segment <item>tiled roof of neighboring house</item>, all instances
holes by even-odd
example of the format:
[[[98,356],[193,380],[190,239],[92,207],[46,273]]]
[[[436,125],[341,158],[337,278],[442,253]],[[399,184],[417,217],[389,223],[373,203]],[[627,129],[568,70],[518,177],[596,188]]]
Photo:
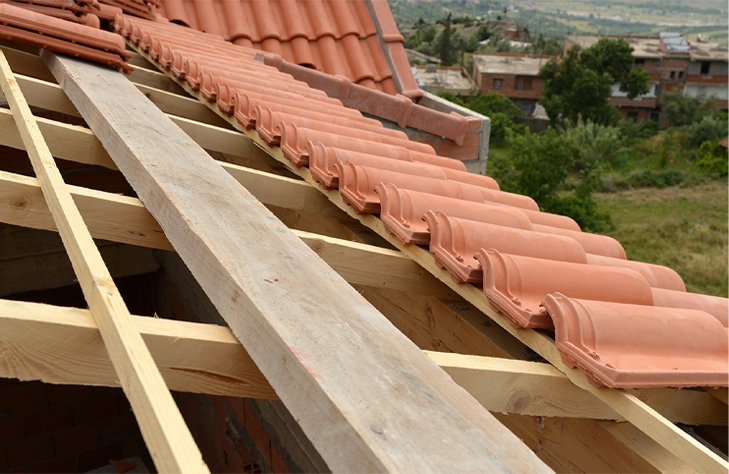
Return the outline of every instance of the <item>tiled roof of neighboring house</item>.
[[[308,166],[312,176],[326,188],[337,188],[342,198],[359,213],[379,214],[386,229],[404,245],[428,245],[437,264],[447,269],[456,281],[480,287],[492,306],[506,315],[516,328],[541,328],[555,331],[556,346],[566,363],[584,370],[594,384],[616,387],[640,387],[727,386],[727,331],[728,299],[688,293],[680,276],[670,268],[628,260],[620,243],[609,237],[584,233],[571,218],[542,212],[531,198],[501,191],[491,178],[465,173],[461,163],[436,156],[429,147],[409,141],[403,134],[386,128],[264,62],[256,50],[227,43],[221,38],[173,25],[119,17],[115,26],[154,60],[247,129],[255,129],[268,144],[280,146],[284,156],[298,167]]]
[[[541,68],[554,57],[540,56],[533,56],[517,54],[485,54],[477,53],[473,55],[475,65],[482,73],[537,76]]]
[[[11,40],[44,48],[58,52],[104,64],[126,71],[131,73],[131,68],[126,62],[130,56],[126,49],[124,41],[112,33],[98,29],[98,17],[94,23],[97,28],[61,19],[57,15],[51,16],[26,8],[27,4],[21,3],[8,4],[0,2],[0,38]],[[74,4],[83,9],[84,3]]]
[[[278,54],[291,63],[308,67],[333,75],[342,75],[355,83],[391,94],[400,93],[407,95],[419,93],[403,47],[403,38],[398,31],[386,0],[163,0],[157,13],[174,23],[220,36],[234,44]]]
[[[584,49],[592,46],[599,41],[603,37],[615,39],[622,38],[633,47],[633,56],[639,58],[660,58],[665,54],[660,51],[660,43],[661,41],[659,37],[633,36],[591,36],[569,35],[566,38],[566,42],[579,45]]]

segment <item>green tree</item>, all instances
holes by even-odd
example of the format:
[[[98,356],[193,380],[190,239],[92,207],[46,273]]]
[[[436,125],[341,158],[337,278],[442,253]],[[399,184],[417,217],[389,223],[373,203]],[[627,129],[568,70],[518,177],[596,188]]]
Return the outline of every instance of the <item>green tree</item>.
[[[452,43],[452,39],[453,31],[452,26],[451,13],[443,20],[444,27],[441,31],[437,43],[436,51],[442,65],[446,66],[450,66],[453,64]]]
[[[612,124],[617,122],[620,116],[616,108],[609,105],[609,100],[613,84],[618,83],[620,88],[631,98],[648,92],[648,73],[641,68],[633,68],[632,47],[622,39],[616,40],[603,38],[590,48],[582,49],[577,45],[572,47],[561,62],[554,59],[548,62],[540,71],[540,76],[544,81],[543,97],[540,101],[553,121],[560,122],[568,119],[575,122],[580,118],[602,124]]]
[[[598,167],[584,168],[580,174],[580,180],[571,192],[567,191],[566,181],[574,165],[575,150],[570,140],[549,128],[545,133],[533,134],[527,131],[523,136],[508,132],[508,141],[511,147],[511,156],[490,163],[489,168],[492,175],[500,184],[502,190],[527,195],[535,199],[541,210],[571,216],[585,230],[601,231],[612,225],[609,215],[599,212],[591,195],[600,178]]]
[[[715,102],[713,99],[704,97],[688,97],[683,95],[679,92],[666,92],[663,97],[663,102],[662,109],[666,114],[670,125],[679,127],[692,124],[701,121],[704,117],[716,115],[719,113],[715,106]]]

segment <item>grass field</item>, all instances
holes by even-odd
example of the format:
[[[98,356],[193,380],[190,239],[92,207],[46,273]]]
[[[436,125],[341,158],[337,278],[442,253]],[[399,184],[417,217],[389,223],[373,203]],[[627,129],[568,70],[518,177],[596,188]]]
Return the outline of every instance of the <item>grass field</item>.
[[[712,181],[708,183],[689,188],[673,187],[661,189],[647,188],[607,194],[596,194],[595,197],[601,208],[611,213],[615,229],[606,233],[620,241],[626,250],[629,259],[665,265],[674,269],[683,277],[688,291],[726,297],[728,284],[727,267],[729,256],[727,249],[728,209],[727,181]]]

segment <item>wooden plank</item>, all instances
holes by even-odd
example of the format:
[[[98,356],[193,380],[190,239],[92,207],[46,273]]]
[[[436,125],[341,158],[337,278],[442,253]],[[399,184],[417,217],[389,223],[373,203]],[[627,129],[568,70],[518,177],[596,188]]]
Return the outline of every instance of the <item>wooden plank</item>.
[[[167,250],[174,250],[156,221],[147,211],[138,199],[74,186],[67,187],[93,237],[118,242],[144,247]],[[57,231],[57,227],[49,210],[38,182],[35,178],[0,171],[0,222],[37,229]]]
[[[44,51],[41,56],[153,215],[157,218],[174,247],[332,470],[466,471],[548,470],[540,460],[385,319],[259,203],[189,138],[182,135],[160,111],[143,99],[123,76],[99,67]]]
[[[202,104],[195,99],[178,95],[141,84],[137,84],[137,89],[161,110],[166,113],[186,118],[216,126],[222,128],[230,128],[227,121],[218,116]]]
[[[165,75],[157,71],[137,66],[133,66],[133,71],[128,77],[133,83],[150,87],[162,91],[187,97],[187,93],[174,81],[173,81]]]
[[[300,180],[282,177],[273,174],[242,167],[231,163],[219,162],[222,167],[260,200],[266,204],[328,216],[341,216],[341,212],[324,197],[309,185]],[[38,125],[53,156],[59,158],[77,162],[102,166],[116,170],[116,165],[98,140],[91,131],[85,128],[42,118],[37,118]],[[25,149],[10,111],[0,109],[0,128],[4,131],[0,136],[0,144],[18,149]],[[240,133],[217,129],[226,134],[231,133],[240,137]],[[211,141],[221,137],[212,134],[208,139]],[[175,117],[170,117],[176,122]],[[254,146],[259,152],[259,148]]]
[[[37,54],[37,48],[33,48],[35,52],[26,51],[12,47],[6,44],[0,43],[0,47],[5,55],[8,62],[11,68],[15,73],[33,77],[39,79],[53,83],[55,83],[55,79]]]
[[[490,411],[541,416],[552,416],[597,419],[624,420],[614,411],[587,392],[574,386],[564,375],[548,364],[489,357],[475,356],[427,351],[428,356],[449,374],[455,382],[462,386]]]
[[[129,312],[105,265],[57,168],[18,84],[2,52],[0,52],[0,84],[9,103],[44,196],[68,253],[91,312],[99,328],[107,350],[137,419],[156,466],[161,471],[180,472],[184,469],[197,472],[207,472],[201,455],[175,403],[139,334],[131,324]]]
[[[5,355],[0,360],[0,377],[33,380],[59,384],[119,386],[119,378],[116,374],[98,329],[89,310],[5,300],[0,300],[0,351]],[[172,390],[238,397],[277,399],[276,395],[243,347],[228,328],[214,325],[185,322],[138,316],[131,316],[132,324],[141,335],[161,372],[168,387]]]
[[[575,385],[591,392],[665,448],[673,452],[685,462],[697,470],[729,470],[729,464],[666,419],[631,393],[624,390],[611,390],[599,389],[591,385],[582,371],[568,368],[562,361],[553,340],[533,330],[517,330],[509,324],[507,318],[492,309],[483,293],[473,286],[456,284],[445,270],[438,268],[431,254],[416,246],[403,246],[391,235],[387,232],[379,218],[372,215],[358,215],[343,200],[337,191],[317,188],[341,209],[380,235],[458,293],[492,319],[551,363],[570,378]],[[280,148],[268,146],[254,131],[242,129],[235,119],[226,116],[220,112],[216,104],[207,102],[183,83],[179,83],[190,94],[248,136],[274,157],[314,187],[317,186],[307,168],[296,168],[284,157]]]
[[[403,256],[399,252],[301,231],[292,231],[336,271],[350,283],[395,289],[453,299],[454,293],[408,258]],[[163,250],[174,250],[160,226],[138,199],[69,185],[69,190],[92,236],[112,241]],[[0,222],[43,230],[57,230],[36,179],[0,171]]]

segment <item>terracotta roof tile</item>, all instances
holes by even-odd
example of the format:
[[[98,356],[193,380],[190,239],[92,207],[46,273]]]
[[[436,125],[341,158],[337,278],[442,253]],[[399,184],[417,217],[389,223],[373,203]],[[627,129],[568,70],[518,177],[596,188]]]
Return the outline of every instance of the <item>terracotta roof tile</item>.
[[[32,11],[13,5],[0,3],[0,37],[10,40],[32,45],[77,57],[108,65],[131,73],[131,68],[126,62],[130,56],[127,51],[123,40],[114,34],[88,26],[74,23]]]
[[[403,49],[402,38],[383,52],[377,37],[378,31],[364,0],[335,1],[331,0],[162,0],[157,13],[169,21],[182,24],[194,29],[220,36],[237,45],[262,50],[280,55],[291,63],[311,67],[331,75],[342,75],[361,85],[391,93],[397,90],[392,79],[393,73],[384,54],[391,54],[389,49]],[[397,63],[395,73],[406,77],[402,82],[412,89],[417,89],[411,70]],[[380,7],[376,12],[386,13]]]
[[[571,299],[558,293],[546,297],[544,306],[555,322],[556,344],[566,364],[586,371],[591,381],[599,386],[620,387],[654,387],[727,386],[727,332],[715,318],[702,311],[679,309],[662,309],[658,311],[653,307]]]
[[[307,165],[309,160],[308,142],[321,143],[329,146],[356,151],[375,153],[381,156],[388,156],[392,158],[398,158],[403,155],[411,156],[414,161],[422,161],[429,162],[427,156],[431,156],[433,161],[439,160],[432,147],[405,139],[382,136],[373,133],[357,132],[353,133],[347,129],[337,129],[333,127],[329,130],[320,130],[302,127],[292,123],[282,123],[280,127],[281,137],[281,147],[285,156],[297,166]],[[445,161],[454,169],[466,170],[465,165],[458,161],[446,158],[440,158],[439,166],[446,166]]]
[[[630,269],[544,259],[504,253],[492,248],[488,249],[482,248],[476,252],[476,258],[483,269],[483,290],[490,302],[509,318],[516,327],[553,329],[552,318],[540,306],[547,295],[558,292],[562,293],[569,297],[602,301],[648,305],[653,305],[651,288],[640,274]]]
[[[404,173],[419,176],[450,180],[498,190],[498,184],[490,177],[472,174],[468,172],[426,163],[422,161],[414,161],[409,153],[401,159],[394,159],[388,156],[382,156],[325,146],[320,143],[314,144],[310,143],[308,147],[309,153],[309,167],[314,178],[326,188],[338,187],[339,177],[336,165],[337,162],[351,162],[359,165]]]
[[[480,284],[488,300],[516,326],[555,329],[557,347],[567,362],[587,371],[594,383],[623,387],[727,385],[727,299],[687,293],[681,277],[668,267],[627,260],[623,247],[612,238],[584,233],[571,218],[541,212],[532,198],[503,192],[490,178],[465,175],[460,162],[436,156],[432,148],[409,140],[404,135],[363,118],[360,113],[262,62],[262,54],[224,42],[223,38],[203,34],[174,25],[120,17],[115,24],[124,35],[147,48],[150,54],[177,77],[203,93],[204,100],[215,101],[223,112],[233,115],[243,126],[253,128],[272,145],[280,142],[284,156],[297,166],[309,165],[312,175],[327,187],[338,187],[343,199],[359,213],[379,213],[385,228],[405,244],[429,245],[436,262],[465,284]],[[315,26],[334,35],[341,34],[342,25],[322,21]],[[312,28],[310,23],[287,25],[285,31]],[[270,8],[271,4],[263,2],[255,8]],[[277,39],[280,45],[293,43],[289,40]],[[318,1],[306,8],[322,8]]]

